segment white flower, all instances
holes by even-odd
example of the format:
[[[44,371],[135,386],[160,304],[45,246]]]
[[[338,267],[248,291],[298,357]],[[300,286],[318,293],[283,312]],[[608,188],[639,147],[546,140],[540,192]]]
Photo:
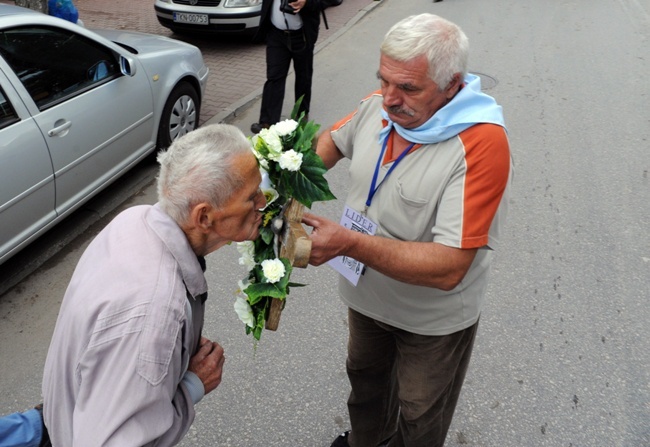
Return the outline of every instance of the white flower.
[[[244,254],[251,255],[251,257],[254,253],[254,242],[252,241],[247,240],[247,241],[238,242],[236,245],[238,252],[243,255]]]
[[[296,129],[298,125],[298,123],[292,119],[288,119],[275,124],[271,127],[279,137],[287,136],[291,135]]]
[[[234,308],[240,320],[248,326],[252,328],[255,324],[255,319],[251,307],[246,299],[240,296],[235,300]]]
[[[251,140],[252,144],[252,151],[258,161],[260,166],[265,170],[268,170],[269,168],[268,162],[264,157],[258,150],[258,148],[257,143],[259,138],[256,134]]]
[[[262,209],[265,209],[276,200],[278,199],[279,195],[279,193],[273,188],[269,188],[267,189],[262,189],[262,191],[265,197],[266,201],[266,206]]]
[[[264,169],[260,169],[261,179],[260,187],[262,190],[267,189],[273,188],[273,185],[269,176],[268,171]]]
[[[280,155],[279,164],[282,169],[286,169],[290,171],[297,171],[300,169],[302,162],[303,154],[301,154],[292,149]]]
[[[273,186],[267,171],[261,169],[262,182],[260,184],[260,188],[264,195],[266,200],[266,206],[261,210],[265,209],[279,197],[279,193]]]
[[[271,182],[270,178],[268,174],[265,170],[261,170],[262,180],[261,185],[260,183],[260,188],[264,195],[266,200],[266,206],[264,209],[269,205],[275,201],[279,196],[278,192],[273,186]]]
[[[275,283],[279,281],[284,276],[285,272],[285,267],[281,260],[277,259],[272,260],[268,259],[263,261],[261,265],[262,267],[264,276],[266,277],[269,283]]]
[[[259,136],[263,141],[266,145],[269,151],[268,158],[275,161],[278,161],[282,153],[283,148],[280,138],[276,132],[270,128],[268,129],[263,129],[260,131]]]
[[[235,294],[244,293],[244,291],[251,283],[249,279],[245,278],[246,279],[240,280],[238,282],[238,289]]]
[[[237,242],[237,249],[242,256],[239,259],[239,264],[245,266],[249,271],[253,269],[256,264],[254,258],[254,242],[252,241]]]

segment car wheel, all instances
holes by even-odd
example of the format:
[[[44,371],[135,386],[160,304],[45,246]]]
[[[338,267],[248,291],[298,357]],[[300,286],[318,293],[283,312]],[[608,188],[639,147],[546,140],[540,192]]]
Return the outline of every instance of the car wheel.
[[[180,82],[172,91],[165,104],[159,126],[157,142],[158,150],[164,150],[174,141],[198,127],[200,112],[200,106],[198,94],[191,84],[184,82]]]

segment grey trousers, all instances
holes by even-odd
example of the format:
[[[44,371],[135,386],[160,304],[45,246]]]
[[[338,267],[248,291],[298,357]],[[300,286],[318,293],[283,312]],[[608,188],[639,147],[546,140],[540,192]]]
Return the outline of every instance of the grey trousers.
[[[349,397],[348,406],[351,423],[351,433],[348,442],[351,447],[374,447],[390,438],[388,447],[443,447],[468,367],[479,322],[466,329],[446,336],[424,336],[408,332],[374,320],[350,309],[348,313],[349,331],[347,370],[352,390]]]

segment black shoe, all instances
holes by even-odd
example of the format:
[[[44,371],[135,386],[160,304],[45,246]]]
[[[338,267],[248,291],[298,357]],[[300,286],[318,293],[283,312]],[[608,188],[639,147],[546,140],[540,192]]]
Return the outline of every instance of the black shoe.
[[[269,124],[265,123],[253,123],[250,128],[250,129],[252,133],[257,134],[263,129],[267,129],[271,126]]]
[[[337,437],[331,445],[330,447],[349,447],[348,440],[348,436],[349,438],[350,431],[346,431]]]

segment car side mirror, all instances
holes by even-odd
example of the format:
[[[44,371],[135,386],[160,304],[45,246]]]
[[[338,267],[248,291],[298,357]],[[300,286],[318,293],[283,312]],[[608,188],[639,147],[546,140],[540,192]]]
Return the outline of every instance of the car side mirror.
[[[119,60],[120,70],[123,75],[133,77],[136,73],[136,66],[133,59],[128,58],[120,55]]]

